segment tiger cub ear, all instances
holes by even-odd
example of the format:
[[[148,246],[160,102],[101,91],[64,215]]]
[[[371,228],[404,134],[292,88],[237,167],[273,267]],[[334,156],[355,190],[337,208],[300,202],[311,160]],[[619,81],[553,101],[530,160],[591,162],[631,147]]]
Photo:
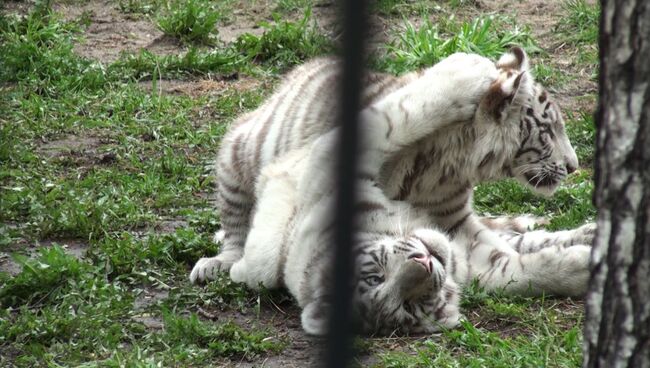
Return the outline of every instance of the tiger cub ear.
[[[496,81],[489,87],[488,91],[481,101],[478,112],[498,122],[502,121],[508,116],[509,108],[514,105],[521,105],[532,93],[532,79],[530,75],[527,71],[514,72],[510,71],[502,73]]]
[[[493,120],[500,122],[508,117],[509,107],[515,105],[521,105],[533,95],[533,81],[532,77],[529,73],[529,66],[528,57],[525,51],[519,47],[513,47],[499,59],[496,64],[499,74],[497,79],[490,87],[480,104],[480,112]]]
[[[526,53],[522,48],[515,46],[510,49],[507,53],[503,54],[496,64],[497,68],[500,69],[518,71],[528,71],[529,69],[528,57]]]

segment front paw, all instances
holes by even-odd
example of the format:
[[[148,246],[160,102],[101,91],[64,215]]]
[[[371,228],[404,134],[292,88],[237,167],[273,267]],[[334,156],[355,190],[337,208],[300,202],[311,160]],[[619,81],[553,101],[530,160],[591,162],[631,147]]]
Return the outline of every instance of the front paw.
[[[216,279],[219,272],[227,272],[232,265],[232,263],[228,264],[224,263],[218,256],[216,257],[207,257],[199,259],[193,268],[190,274],[189,278],[192,283],[200,283]]]
[[[462,53],[455,53],[438,63],[433,69],[440,73],[444,73],[449,80],[452,88],[449,98],[459,101],[467,101],[473,104],[477,103],[480,99],[488,90],[491,84],[495,81],[498,76],[498,72],[494,63],[488,59],[479,55]]]

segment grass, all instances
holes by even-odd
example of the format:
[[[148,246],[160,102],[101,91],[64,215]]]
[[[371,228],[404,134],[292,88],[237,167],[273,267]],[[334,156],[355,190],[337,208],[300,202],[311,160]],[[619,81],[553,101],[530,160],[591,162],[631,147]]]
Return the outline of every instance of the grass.
[[[586,0],[565,0],[562,5],[565,16],[561,18],[556,27],[556,29],[565,34],[567,40],[573,44],[580,45],[596,45],[598,37],[598,30],[600,14],[600,9],[598,5],[588,3]]]
[[[147,15],[155,13],[159,9],[161,1],[159,0],[118,0],[118,6],[120,11],[127,14],[140,14]]]
[[[425,16],[432,12],[438,12],[442,10],[441,5],[429,1],[421,0],[377,0],[371,4],[371,11],[385,17],[401,17],[411,15],[418,15]]]
[[[511,28],[504,28],[503,25],[507,23],[507,19],[502,17],[488,16],[482,16],[471,21],[458,23],[452,19],[446,22],[441,26],[425,19],[421,26],[417,27],[405,20],[405,29],[397,32],[397,39],[386,47],[386,54],[376,61],[378,69],[398,74],[415,69],[433,65],[443,58],[457,52],[476,53],[490,58],[495,59],[512,46],[517,45],[522,47],[529,53],[533,54],[541,51],[537,46],[528,29],[515,26]]]
[[[215,27],[221,16],[219,12],[212,6],[210,1],[206,0],[167,0],[162,13],[157,18],[156,26],[167,35],[179,38],[184,41],[203,43],[211,43],[211,37],[216,31]]]
[[[0,366],[79,366],[84,367],[215,366],[248,362],[254,365],[279,352],[290,342],[265,315],[271,314],[296,319],[293,303],[280,314],[287,293],[254,292],[224,277],[202,288],[187,283],[188,270],[200,256],[216,253],[218,246],[210,241],[220,222],[209,198],[214,189],[209,164],[230,121],[262,103],[281,72],[305,59],[335,51],[335,41],[323,34],[308,8],[313,3],[300,0],[277,1],[271,9],[298,17],[297,21],[268,17],[261,35],[243,35],[230,45],[218,42],[215,27],[235,16],[233,2],[140,0],[115,0],[115,10],[150,22],[165,23],[166,33],[183,40],[188,51],[164,56],[145,51],[124,55],[114,63],[105,64],[78,56],[74,51],[74,41],[80,37],[89,17],[69,21],[51,11],[46,0],[26,16],[0,15],[0,251],[23,269],[17,274],[0,273]],[[474,285],[463,296],[463,308],[470,322],[437,338],[406,340],[404,355],[376,347],[394,343],[389,339],[365,339],[357,345],[366,353],[380,353],[378,366],[578,366],[580,362],[580,306],[565,300],[517,298],[488,294]],[[492,16],[462,22],[455,20],[410,28],[389,46],[378,67],[395,72],[404,72],[433,62],[455,51],[478,52],[494,58],[512,43],[524,44],[534,56],[538,51],[528,29],[510,25],[504,17]],[[483,213],[533,213],[552,217],[551,228],[573,227],[593,217],[591,171],[586,168],[593,159],[594,123],[587,112],[567,115],[567,129],[584,168],[574,174],[552,199],[541,199],[511,181],[481,186],[476,190],[476,208]],[[399,16],[443,11],[421,1],[382,1],[380,15],[395,21]],[[165,92],[162,80],[174,78],[193,86],[199,79],[223,85],[210,93],[184,94]],[[549,64],[537,64],[534,74],[550,86],[559,83]],[[239,78],[261,81],[250,88],[240,86]],[[461,1],[449,6],[472,6],[470,2]],[[83,254],[73,252],[75,243]]]
[[[599,29],[600,9],[599,4],[591,4],[584,0],[567,0],[562,3],[564,16],[559,20],[555,27],[555,31],[561,34],[563,41],[576,48],[577,56],[577,63],[580,65],[587,65],[591,70],[591,77],[594,81],[597,77],[596,68],[598,64],[598,44],[597,42]]]
[[[311,10],[307,9],[303,17],[299,22],[291,22],[282,20],[278,14],[273,15],[274,23],[263,22],[259,25],[265,29],[263,34],[259,37],[249,33],[241,35],[236,41],[234,47],[251,60],[272,65],[282,70],[289,66],[294,65],[309,58],[333,52],[334,47],[331,40],[320,33],[312,22],[312,15]]]
[[[469,313],[459,329],[445,331],[439,336],[420,340],[406,352],[396,353],[383,353],[379,362],[374,368],[385,367],[509,367],[513,366],[522,367],[536,366],[553,367],[568,367],[580,365],[582,352],[581,331],[579,327],[582,318],[581,305],[569,300],[530,298],[507,296],[499,292],[487,293],[474,282],[464,293],[460,304]]]
[[[536,60],[534,65],[532,67],[532,73],[535,78],[535,80],[543,85],[547,88],[556,88],[564,86],[568,82],[570,78],[562,71],[552,66],[550,62],[544,58],[539,58],[541,59]]]
[[[312,6],[313,0],[278,0],[275,7],[275,11],[281,13],[291,13],[300,11],[304,11]]]

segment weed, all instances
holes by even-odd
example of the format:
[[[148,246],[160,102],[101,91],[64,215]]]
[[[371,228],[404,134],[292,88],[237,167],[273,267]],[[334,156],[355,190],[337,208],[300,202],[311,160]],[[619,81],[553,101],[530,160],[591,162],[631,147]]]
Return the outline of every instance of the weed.
[[[398,39],[387,46],[387,56],[376,62],[379,69],[395,73],[401,73],[419,68],[433,65],[443,58],[457,52],[463,52],[476,53],[491,58],[496,58],[511,46],[519,45],[531,53],[540,52],[527,28],[520,29],[516,26],[505,31],[500,25],[506,20],[490,16],[477,18],[470,22],[458,24],[451,22],[445,25],[444,30],[433,24],[427,19],[418,29],[409,22],[405,21],[405,31],[398,33]]]
[[[165,324],[165,341],[174,341],[179,345],[175,348],[180,351],[190,351],[194,355],[206,354],[216,356],[242,356],[270,351],[278,351],[282,345],[278,340],[267,339],[267,335],[262,333],[247,333],[238,326],[232,323],[221,324],[216,326],[202,322],[193,314],[188,318],[184,318],[165,312],[163,316]]]
[[[566,127],[567,133],[578,157],[581,166],[588,168],[592,167],[595,151],[595,137],[596,131],[593,114],[583,111],[578,113],[578,116],[574,116],[572,113],[568,113]]]
[[[46,8],[38,7],[23,19],[15,17],[10,19],[2,26],[6,31],[0,33],[0,82],[16,82],[27,83],[33,86],[38,93],[51,95],[64,91],[101,88],[106,82],[106,75],[99,65],[79,57],[72,50],[71,40],[73,33],[78,30],[76,22],[62,22]]]
[[[187,52],[181,56],[176,55],[158,56],[146,50],[142,50],[136,54],[125,54],[115,63],[111,65],[111,71],[120,72],[122,78],[127,77],[138,80],[146,80],[156,78],[166,78],[181,77],[191,75],[229,74],[247,67],[244,58],[228,49],[217,49],[210,51],[200,51],[193,47]]]
[[[160,0],[118,0],[118,6],[121,12],[131,14],[151,14],[157,11],[160,5]]]
[[[596,67],[598,64],[598,47],[597,42],[599,31],[600,5],[596,4],[591,4],[584,0],[567,0],[563,2],[563,11],[564,15],[555,26],[555,30],[562,35],[562,40],[574,46],[581,46],[577,48],[579,64],[587,64],[592,70],[591,80],[597,79]]]
[[[18,275],[10,280],[0,288],[0,305],[7,307],[28,304],[33,302],[42,303],[48,298],[53,298],[68,282],[78,279],[82,273],[87,272],[88,268],[73,257],[68,255],[60,247],[40,248],[38,258],[30,259],[20,255],[14,255],[15,260],[22,266],[23,271]]]
[[[564,16],[561,18],[556,26],[556,30],[560,32],[564,35],[565,39],[574,44],[587,45],[596,45],[598,37],[598,27],[600,15],[600,7],[596,4],[591,4],[584,0],[565,0],[562,5]]]
[[[237,38],[234,47],[251,59],[258,62],[264,62],[283,69],[312,57],[330,52],[334,49],[330,40],[319,32],[311,22],[311,10],[307,10],[302,19],[298,22],[282,21],[278,14],[274,15],[274,24],[264,22],[260,25],[266,29],[261,37],[250,34],[245,34]]]
[[[545,86],[552,86],[557,88],[561,86],[567,82],[568,78],[563,71],[557,69],[552,66],[545,59],[540,59],[535,62],[532,69],[532,73],[535,78],[535,81],[540,83]]]
[[[275,11],[283,13],[290,13],[300,11],[306,11],[306,9],[310,8],[312,4],[312,0],[278,0],[276,4]]]
[[[170,0],[166,2],[163,13],[157,17],[157,26],[167,35],[179,38],[183,41],[205,43],[210,43],[211,37],[216,31],[215,26],[221,16],[219,12],[214,8],[208,0]]]

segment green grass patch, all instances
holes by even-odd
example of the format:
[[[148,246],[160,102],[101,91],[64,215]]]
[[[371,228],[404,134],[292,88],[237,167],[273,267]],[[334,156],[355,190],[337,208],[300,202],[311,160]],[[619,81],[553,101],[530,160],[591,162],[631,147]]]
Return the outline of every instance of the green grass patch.
[[[219,248],[211,241],[209,232],[200,234],[192,229],[180,228],[171,233],[160,235],[152,234],[143,239],[138,238],[127,232],[122,233],[114,237],[107,237],[98,242],[90,251],[89,258],[95,263],[103,267],[107,276],[112,278],[122,276],[146,275],[150,271],[174,270],[179,271],[184,270],[191,266],[201,257],[207,254],[216,254]],[[157,281],[155,278],[147,281]]]
[[[561,18],[555,28],[562,33],[566,40],[575,45],[590,45],[594,46],[597,44],[599,29],[600,9],[599,5],[590,3],[585,0],[567,0],[563,2],[562,7],[564,16]]]
[[[147,15],[155,13],[159,8],[161,4],[162,0],[118,0],[118,7],[121,12],[128,14],[142,14]]]
[[[12,17],[3,22],[0,34],[0,82],[15,82],[28,83],[34,87],[36,93],[52,95],[66,91],[90,90],[100,88],[107,82],[105,72],[98,64],[77,56],[72,49],[72,36],[80,30],[78,24],[74,22],[61,22],[55,14],[51,13],[49,9],[36,8],[24,18]]]
[[[178,345],[176,348],[179,353],[171,352],[179,357],[185,355],[190,356],[194,355],[194,359],[203,360],[202,354],[210,356],[243,356],[257,353],[278,351],[281,347],[279,341],[267,338],[269,334],[257,333],[247,333],[238,326],[232,323],[221,324],[216,326],[200,321],[195,314],[187,318],[179,317],[169,313],[164,313],[164,319],[166,330],[165,341],[176,341]]]
[[[41,249],[36,259],[30,259],[17,254],[13,256],[22,267],[23,271],[19,275],[8,280],[0,289],[0,304],[4,308],[37,303],[38,304],[46,303],[49,298],[55,299],[61,293],[61,289],[70,282],[77,280],[88,271],[87,265],[68,255],[59,247]]]
[[[481,16],[469,22],[457,23],[452,20],[447,22],[441,26],[431,23],[427,18],[419,28],[405,20],[405,28],[397,33],[397,39],[386,46],[386,55],[376,60],[376,66],[381,70],[399,74],[408,71],[433,65],[442,59],[456,52],[476,53],[489,58],[495,59],[512,46],[517,45],[523,47],[528,53],[536,53],[541,51],[530,34],[529,28],[523,27],[503,27],[507,22],[506,18],[491,16]]]
[[[545,228],[552,230],[574,228],[595,218],[596,212],[591,200],[593,189],[592,174],[590,170],[583,170],[569,177],[553,196],[549,198],[535,194],[529,189],[524,187],[513,179],[506,180],[494,183],[478,185],[474,192],[474,207],[478,212],[486,215],[507,214],[532,214],[550,219],[550,224]]]
[[[378,0],[371,3],[371,11],[375,12],[382,16],[395,18],[400,17],[405,17],[411,15],[417,15],[426,16],[434,12],[438,12],[443,9],[441,5],[434,2],[423,0]]]
[[[2,252],[13,252],[22,272],[14,276],[0,272],[0,366],[73,366],[212,365],[222,359],[242,359],[277,351],[283,344],[260,329],[243,329],[232,323],[204,323],[189,313],[197,308],[238,309],[257,307],[257,295],[225,278],[204,288],[189,285],[186,274],[199,257],[216,253],[219,247],[210,240],[220,222],[205,194],[213,190],[208,162],[215,154],[227,124],[237,115],[259,104],[266,92],[265,87],[246,92],[228,88],[211,97],[192,97],[159,93],[160,78],[237,75],[252,66],[245,55],[228,47],[213,51],[192,49],[187,54],[162,57],[147,53],[123,56],[118,62],[105,66],[75,55],[72,44],[81,31],[80,23],[63,21],[45,5],[24,17],[2,17],[0,24],[0,84],[0,233]],[[23,244],[65,243],[68,238],[89,246],[83,258],[77,259],[58,246],[40,249],[28,260]],[[164,290],[167,296],[147,307],[138,307],[137,300],[144,290]],[[160,331],[147,326],[142,318],[158,321],[165,327]],[[152,80],[150,91],[136,83],[142,80]],[[166,229],[166,222],[182,222],[174,228]],[[139,6],[145,2],[121,3],[125,6]],[[149,12],[132,8],[121,11]]]
[[[502,337],[495,333],[474,327],[470,322],[463,322],[460,329],[446,332],[440,339],[429,339],[417,344],[413,347],[413,354],[401,353],[387,353],[382,356],[382,361],[374,367],[404,368],[419,367],[487,367],[533,366],[558,367],[579,366],[581,361],[581,348],[580,329],[576,327],[568,330],[551,330],[549,334],[536,334],[529,336]]]
[[[540,58],[535,60],[531,71],[535,79],[535,81],[540,83],[546,87],[551,87],[556,88],[561,86],[567,83],[570,77],[560,70],[552,66],[548,59]]]
[[[119,71],[122,78],[128,77],[137,80],[146,80],[166,78],[187,78],[191,76],[230,74],[243,70],[249,69],[244,58],[230,49],[217,48],[212,50],[200,50],[196,48],[191,48],[182,55],[174,55],[158,56],[146,50],[142,50],[138,53],[125,54],[109,68],[115,72]]]
[[[584,0],[565,0],[562,5],[564,15],[558,22],[555,27],[555,31],[561,35],[562,41],[577,47],[578,56],[576,61],[580,64],[586,64],[595,70],[592,72],[592,79],[598,77],[595,69],[598,63],[598,43],[597,43],[599,31],[600,9],[598,3],[592,4]]]
[[[509,367],[513,366],[522,367],[540,366],[549,367],[578,367],[582,361],[581,320],[582,316],[581,307],[573,302],[541,298],[530,298],[507,296],[499,292],[487,293],[475,282],[465,290],[460,304],[470,319],[463,321],[460,328],[443,332],[441,336],[414,343],[407,353],[385,353],[381,355],[381,361],[374,367]]]
[[[163,10],[156,20],[157,27],[167,35],[178,38],[184,41],[203,43],[211,43],[211,37],[217,32],[215,26],[221,17],[220,13],[213,7],[211,2],[207,0],[167,0]]]
[[[297,22],[284,21],[276,13],[273,23],[263,22],[259,25],[265,29],[262,36],[257,36],[250,34],[244,34],[236,40],[234,47],[252,60],[274,66],[281,70],[310,58],[332,52],[334,48],[331,40],[322,34],[312,22],[311,10],[307,10],[302,19]]]
[[[449,0],[449,5],[454,9],[460,8],[463,7],[470,7],[468,6],[475,7],[479,7],[481,3],[477,0]]]
[[[200,321],[195,314],[187,318],[171,312],[165,307],[154,308],[152,317],[162,320],[164,328],[162,332],[151,332],[137,319],[141,314],[134,309],[135,293],[120,281],[114,280],[110,282],[103,278],[101,269],[67,255],[59,246],[40,250],[38,257],[32,260],[20,260],[24,267],[22,272],[0,288],[0,301],[5,309],[0,312],[0,349],[7,351],[22,351],[21,355],[12,362],[18,366],[30,366],[44,364],[76,365],[82,363],[94,364],[98,361],[124,359],[138,361],[131,352],[147,351],[146,355],[167,364],[182,362],[189,364],[205,363],[216,357],[250,357],[256,354],[275,352],[282,348],[283,342],[262,331],[248,331],[231,322],[215,324]]]
[[[575,150],[579,160],[581,167],[587,168],[591,168],[593,165],[595,150],[595,139],[596,131],[593,114],[582,111],[577,114],[577,116],[568,113],[566,124],[566,131]]]
[[[305,12],[306,10],[311,8],[313,4],[313,0],[277,0],[276,2],[275,11],[281,13],[285,13],[285,14],[289,13],[300,12],[300,11]]]

